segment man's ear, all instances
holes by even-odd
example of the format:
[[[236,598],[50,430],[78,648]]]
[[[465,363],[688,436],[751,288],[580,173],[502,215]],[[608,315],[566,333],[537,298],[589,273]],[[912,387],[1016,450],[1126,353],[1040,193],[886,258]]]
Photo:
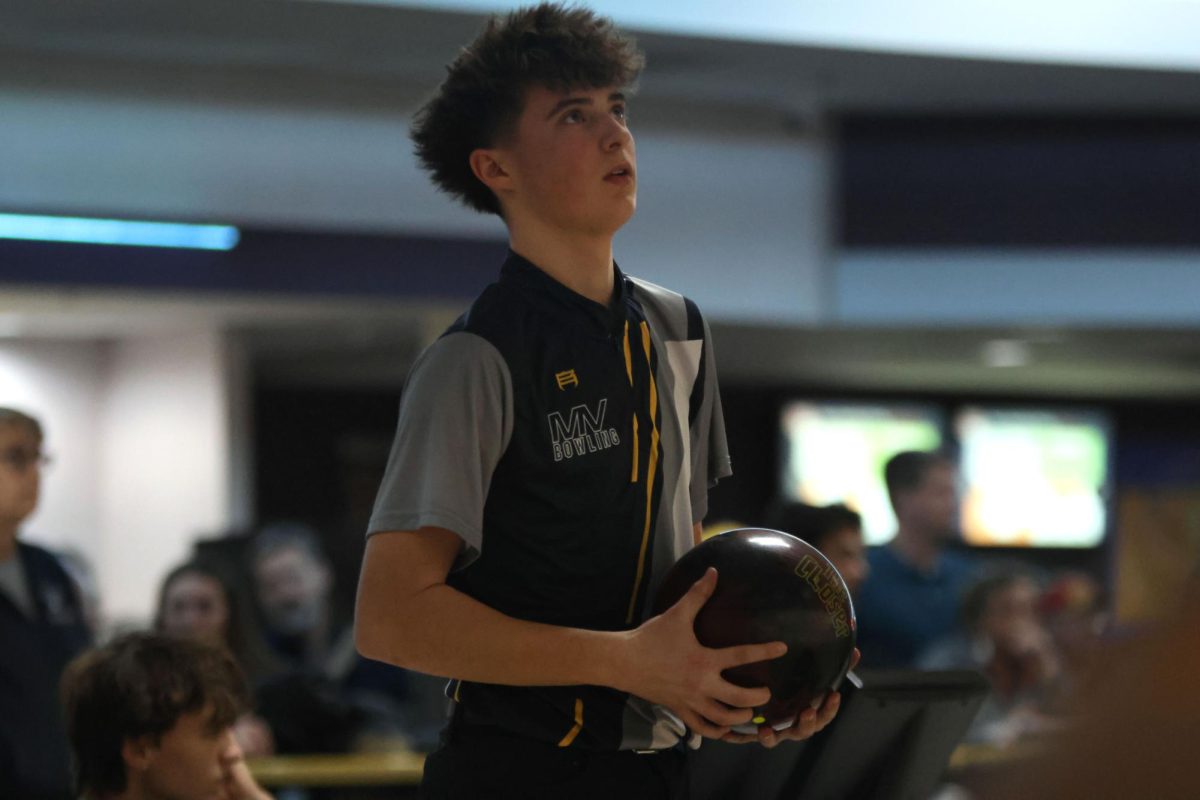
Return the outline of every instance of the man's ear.
[[[132,771],[144,771],[150,766],[159,751],[151,736],[142,736],[140,737],[124,739],[122,746],[122,757],[128,769]]]
[[[469,157],[469,164],[475,176],[490,189],[498,194],[512,188],[512,178],[505,166],[505,160],[499,150],[479,148],[473,151]]]

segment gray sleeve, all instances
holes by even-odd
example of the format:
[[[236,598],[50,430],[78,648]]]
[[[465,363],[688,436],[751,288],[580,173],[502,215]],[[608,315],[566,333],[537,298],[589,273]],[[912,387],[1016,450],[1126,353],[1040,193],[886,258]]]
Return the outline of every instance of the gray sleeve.
[[[472,560],[482,548],[482,517],[492,474],[512,435],[513,407],[511,376],[501,354],[490,342],[472,333],[454,332],[441,338],[422,353],[410,372],[402,394],[396,435],[366,534],[388,531],[411,531],[426,526],[444,527],[458,534],[468,546],[459,564]]]
[[[713,352],[711,332],[707,320],[703,322],[704,340],[702,356],[704,360],[702,393],[698,411],[692,421],[691,439],[692,467],[692,477],[690,489],[693,521],[698,523],[706,516],[708,507],[708,490],[720,480],[732,474],[731,460],[728,452],[722,406],[719,394],[715,358]]]

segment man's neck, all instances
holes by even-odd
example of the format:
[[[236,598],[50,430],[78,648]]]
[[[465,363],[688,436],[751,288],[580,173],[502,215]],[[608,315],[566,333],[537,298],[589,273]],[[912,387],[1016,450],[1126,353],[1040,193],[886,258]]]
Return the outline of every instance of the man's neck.
[[[901,526],[896,535],[889,546],[902,560],[924,573],[932,572],[936,568],[942,548],[938,542],[923,534],[908,528]]]
[[[510,226],[510,245],[512,250],[528,260],[563,285],[581,295],[607,307],[613,295],[614,277],[612,247],[612,236],[601,234],[591,237],[565,235],[558,231],[540,226]]]

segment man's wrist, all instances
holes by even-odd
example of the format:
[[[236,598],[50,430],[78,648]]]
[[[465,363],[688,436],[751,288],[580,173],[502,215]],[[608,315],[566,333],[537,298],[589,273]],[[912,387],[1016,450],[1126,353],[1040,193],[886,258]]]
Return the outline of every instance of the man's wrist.
[[[628,653],[630,642],[630,631],[587,631],[588,643],[582,650],[584,659],[583,667],[587,683],[616,689],[622,691],[628,691],[631,665]]]

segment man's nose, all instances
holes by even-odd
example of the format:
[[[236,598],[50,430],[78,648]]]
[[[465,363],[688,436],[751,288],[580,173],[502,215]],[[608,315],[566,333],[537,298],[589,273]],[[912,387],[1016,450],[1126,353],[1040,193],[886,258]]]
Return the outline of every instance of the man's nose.
[[[605,149],[610,150],[618,150],[632,142],[633,136],[626,126],[610,115],[608,115],[606,125],[603,142]]]
[[[234,763],[243,759],[244,755],[238,742],[234,734],[232,726],[225,729],[221,737],[220,748],[220,756],[222,761],[226,763]]]

